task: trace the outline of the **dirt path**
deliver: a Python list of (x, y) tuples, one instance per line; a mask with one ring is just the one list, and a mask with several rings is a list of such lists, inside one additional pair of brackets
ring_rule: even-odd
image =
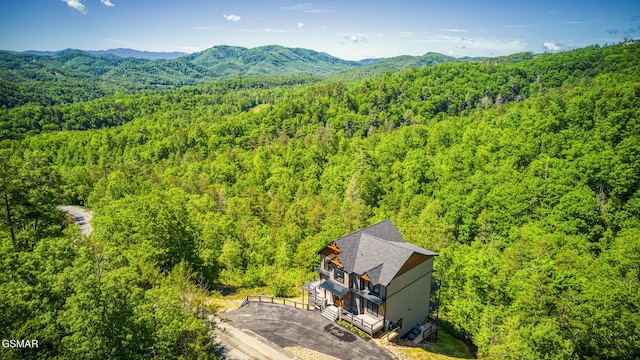
[(74, 223), (80, 225), (80, 230), (83, 235), (90, 235), (92, 232), (92, 227), (90, 221), (93, 216), (93, 212), (77, 206), (57, 206), (59, 210), (72, 217)]

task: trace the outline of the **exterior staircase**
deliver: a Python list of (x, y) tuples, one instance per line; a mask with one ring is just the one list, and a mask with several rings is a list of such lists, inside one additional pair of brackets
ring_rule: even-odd
[(333, 305), (329, 305), (322, 310), (321, 315), (326, 318), (332, 321), (336, 321), (338, 318), (338, 313), (339, 309)]

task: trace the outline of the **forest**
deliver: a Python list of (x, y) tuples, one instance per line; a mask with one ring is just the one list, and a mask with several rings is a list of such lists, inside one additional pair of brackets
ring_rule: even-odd
[[(208, 296), (223, 289), (265, 289), (275, 296), (294, 296), (317, 265), (316, 251), (333, 239), (388, 217), (408, 241), (439, 253), (434, 265), (442, 283), (439, 314), (447, 331), (473, 344), (479, 358), (550, 359), (640, 359), (640, 43), (626, 45), (595, 46), (554, 54), (519, 54), (501, 58), (445, 62), (366, 76), (366, 67), (329, 75), (288, 74), (233, 77), (173, 89), (113, 90), (99, 96), (25, 101), (34, 91), (13, 86), (15, 99), (0, 110), (0, 253), (0, 331), (3, 339), (39, 339), (40, 349), (4, 349), (3, 357), (28, 359), (183, 358), (215, 358)], [(80, 236), (75, 226), (63, 226), (65, 219), (55, 205), (80, 204), (95, 211), (92, 236)], [(78, 78), (81, 93), (103, 85)], [(45, 78), (37, 87), (57, 86)]]

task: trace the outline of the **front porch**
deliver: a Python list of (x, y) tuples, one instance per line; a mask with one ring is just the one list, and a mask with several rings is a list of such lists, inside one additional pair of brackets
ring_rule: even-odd
[(344, 299), (352, 295), (351, 289), (343, 288), (334, 288), (331, 280), (315, 280), (303, 286), (308, 292), (309, 300), (309, 304), (313, 304), (322, 311), (322, 315), (328, 319), (335, 321), (343, 320), (357, 327), (372, 336), (384, 328), (385, 324), (383, 318), (379, 317), (377, 318), (364, 312), (358, 312), (356, 307), (352, 306), (352, 301)]

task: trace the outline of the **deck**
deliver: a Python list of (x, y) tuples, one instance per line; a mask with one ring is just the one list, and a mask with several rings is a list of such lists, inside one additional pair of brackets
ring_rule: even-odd
[(354, 314), (342, 308), (342, 313), (341, 318), (346, 321), (366, 332), (371, 336), (384, 328), (384, 319), (377, 319), (367, 314)]
[(377, 319), (366, 314), (354, 314), (344, 309), (339, 308), (333, 305), (327, 305), (322, 311), (322, 315), (327, 318), (334, 321), (343, 320), (364, 331), (371, 336), (372, 336), (384, 328), (384, 319)]
[(372, 336), (384, 328), (384, 319), (377, 319), (365, 313), (356, 314), (344, 308), (340, 308), (330, 303), (325, 299), (323, 290), (320, 288), (321, 280), (315, 280), (304, 285), (304, 287), (308, 292), (309, 299), (308, 304), (314, 304), (317, 308), (322, 310), (322, 314), (327, 318), (333, 320), (341, 319), (346, 321), (357, 327)]
[(315, 280), (308, 283), (304, 284), (303, 288), (308, 291), (308, 303), (315, 305), (318, 309), (322, 309), (326, 304), (324, 297), (323, 290), (319, 286), (322, 280)]

